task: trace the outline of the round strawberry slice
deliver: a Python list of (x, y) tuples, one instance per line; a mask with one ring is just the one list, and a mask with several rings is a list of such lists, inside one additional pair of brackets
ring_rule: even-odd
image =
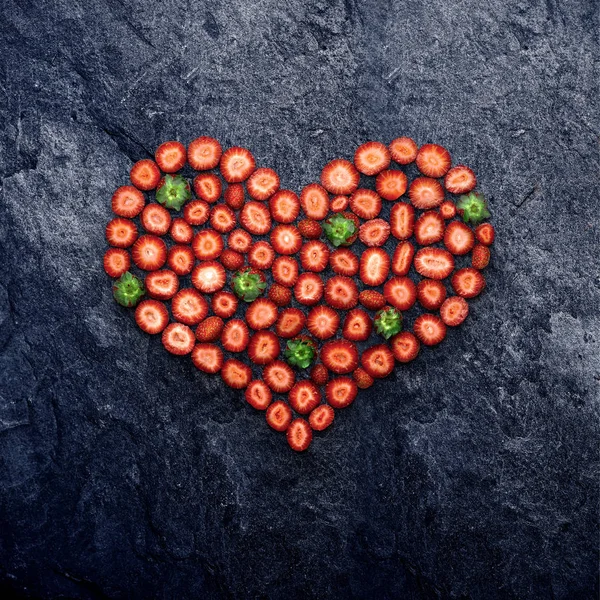
[(457, 296), (452, 296), (444, 301), (440, 309), (440, 314), (441, 318), (446, 325), (455, 327), (461, 324), (465, 320), (468, 315), (469, 309), (468, 302), (463, 297)]
[(254, 408), (258, 410), (266, 410), (272, 402), (272, 393), (268, 386), (261, 380), (252, 380), (246, 389), (245, 396), (246, 401)]
[(166, 234), (171, 225), (171, 216), (168, 210), (159, 204), (155, 203), (146, 205), (141, 214), (141, 224), (148, 233), (159, 236)]
[(255, 201), (252, 201), (245, 204), (240, 213), (240, 221), (243, 227), (248, 231), (256, 235), (263, 235), (269, 232), (271, 228), (271, 216), (267, 207), (260, 203)]
[(220, 198), (222, 190), (222, 183), (220, 179), (217, 175), (210, 173), (201, 173), (194, 178), (193, 183), (194, 192), (200, 199), (210, 204), (215, 202)]
[(408, 137), (400, 137), (395, 139), (390, 143), (389, 148), (392, 159), (400, 165), (405, 165), (411, 163), (416, 159), (418, 151), (418, 147), (415, 141)]
[(346, 310), (356, 307), (358, 300), (358, 290), (354, 280), (340, 275), (329, 278), (325, 287), (325, 300), (330, 307), (342, 310)]
[(226, 273), (222, 264), (215, 261), (208, 261), (199, 264), (192, 270), (192, 284), (200, 291), (204, 293), (211, 293), (222, 289), (226, 282)]
[(436, 178), (442, 177), (449, 171), (451, 164), (451, 158), (448, 150), (441, 146), (436, 144), (424, 144), (419, 150), (416, 157), (416, 164), (418, 169), (425, 175), (429, 177)]
[(355, 152), (354, 159), (354, 164), (359, 172), (369, 176), (373, 176), (388, 168), (391, 161), (391, 157), (390, 152), (386, 146), (380, 142), (370, 141), (359, 146)]
[(344, 338), (353, 341), (366, 341), (372, 332), (373, 324), (371, 318), (366, 312), (361, 309), (353, 309), (347, 313), (344, 323), (342, 333)]
[(299, 414), (308, 414), (321, 403), (321, 394), (315, 385), (310, 380), (304, 380), (299, 382), (298, 382), (293, 386), (288, 395), (289, 402), (294, 411), (295, 411)]
[(156, 188), (161, 178), (161, 173), (158, 167), (154, 161), (150, 159), (143, 159), (135, 163), (130, 170), (130, 179), (134, 186), (139, 189), (145, 191), (152, 190)]
[(252, 245), (248, 254), (248, 262), (253, 268), (261, 270), (269, 269), (272, 265), (275, 259), (275, 252), (272, 246), (267, 241), (258, 241)]
[(329, 214), (329, 196), (326, 189), (317, 183), (313, 183), (304, 187), (300, 195), (300, 203), (303, 211), (309, 220), (319, 221), (324, 219)]
[(221, 377), (225, 384), (234, 389), (242, 389), (246, 388), (252, 379), (252, 372), (249, 366), (236, 359), (229, 359), (224, 361), (221, 370)]
[(288, 308), (281, 311), (277, 320), (275, 328), (277, 335), (284, 338), (295, 338), (303, 329), (306, 322), (306, 316), (300, 309), (294, 308)]
[(375, 287), (381, 285), (388, 278), (390, 267), (390, 256), (381, 248), (369, 248), (362, 253), (360, 260), (360, 279), (366, 285)]
[(299, 269), (297, 261), (293, 258), (287, 256), (277, 257), (272, 266), (272, 271), (273, 279), (278, 283), (287, 287), (291, 287), (297, 282), (298, 278)]
[(223, 177), (228, 183), (237, 183), (245, 181), (252, 173), (255, 169), (255, 159), (249, 150), (241, 147), (231, 147), (222, 154), (220, 161), (220, 170)]
[(176, 218), (171, 221), (170, 233), (171, 237), (175, 243), (180, 244), (189, 244), (192, 240), (194, 233), (192, 227), (182, 218)]
[(358, 366), (358, 352), (356, 346), (351, 342), (344, 340), (327, 341), (322, 347), (320, 353), (320, 357), (323, 364), (331, 371), (337, 374), (343, 374), (352, 372)]
[(425, 313), (418, 316), (415, 321), (413, 327), (415, 335), (424, 345), (431, 346), (438, 344), (446, 337), (446, 326), (442, 320), (437, 316), (429, 313)]
[(446, 200), (442, 202), (439, 208), (439, 213), (444, 220), (449, 220), (455, 217), (457, 212), (456, 206), (451, 200)]
[(475, 230), (475, 234), (477, 239), (480, 243), (484, 245), (489, 246), (494, 242), (495, 236), (495, 231), (493, 226), (489, 223), (485, 223), (478, 225)]
[(303, 305), (310, 306), (317, 304), (323, 295), (323, 283), (320, 277), (313, 273), (302, 273), (298, 278), (294, 286), (294, 295), (297, 301)]
[(443, 238), (445, 247), (454, 255), (464, 255), (469, 253), (472, 249), (475, 243), (475, 236), (472, 229), (467, 225), (459, 221), (453, 221), (447, 225)]
[(265, 365), (276, 359), (280, 352), (280, 345), (278, 337), (272, 332), (268, 331), (259, 331), (250, 338), (249, 344), (247, 349), (249, 357), (253, 364)]
[(414, 207), (418, 209), (427, 210), (440, 206), (444, 199), (444, 191), (442, 186), (437, 180), (426, 177), (418, 177), (414, 179), (410, 185), (408, 193), (410, 200)]
[(229, 185), (225, 190), (224, 194), (224, 198), (227, 206), (233, 210), (239, 210), (244, 205), (245, 201), (245, 193), (243, 185), (239, 183), (235, 183)]
[(136, 307), (135, 314), (135, 319), (140, 329), (149, 334), (157, 334), (162, 332), (167, 326), (169, 322), (169, 315), (167, 309), (163, 303), (156, 300), (144, 300)]
[(208, 203), (202, 200), (193, 200), (193, 201), (186, 203), (183, 210), (183, 217), (188, 224), (197, 226), (202, 225), (208, 221), (210, 214), (210, 207)]
[(180, 290), (173, 298), (171, 304), (171, 309), (174, 319), (186, 325), (196, 325), (206, 317), (208, 313), (208, 305), (206, 301), (195, 289), (187, 288)]
[(193, 331), (186, 325), (179, 323), (172, 323), (164, 329), (162, 336), (162, 341), (163, 345), (168, 352), (177, 355), (184, 355), (189, 354), (193, 350), (195, 343), (195, 337)]
[(270, 197), (269, 202), (269, 207), (273, 220), (282, 223), (288, 224), (294, 222), (298, 216), (300, 211), (300, 203), (298, 197), (293, 191), (283, 189), (285, 190), (280, 190)]
[(390, 201), (394, 201), (400, 198), (406, 191), (408, 183), (406, 175), (401, 170), (392, 170), (388, 169), (383, 171), (377, 175), (375, 186), (377, 193), (384, 199)]
[(238, 299), (233, 293), (225, 291), (219, 291), (213, 295), (211, 303), (211, 308), (216, 315), (224, 319), (231, 317), (236, 312), (238, 304)]
[(331, 253), (329, 261), (330, 266), (335, 273), (341, 275), (352, 277), (358, 273), (359, 267), (359, 259), (349, 248), (340, 248)]
[(106, 252), (103, 259), (103, 266), (106, 273), (112, 278), (119, 278), (130, 269), (131, 262), (130, 256), (126, 249), (118, 248), (109, 248)]
[(185, 147), (179, 141), (168, 141), (163, 143), (156, 149), (155, 156), (155, 160), (159, 168), (165, 173), (173, 173), (183, 168), (186, 162), (187, 155)]
[(260, 168), (255, 170), (246, 182), (246, 188), (250, 196), (255, 200), (262, 201), (269, 199), (279, 188), (281, 182), (278, 175), (273, 169), (267, 168)]
[(134, 222), (128, 219), (119, 217), (110, 221), (106, 227), (105, 233), (107, 241), (111, 246), (121, 248), (127, 248), (133, 245), (138, 236), (137, 228)]
[(416, 222), (414, 228), (414, 233), (417, 243), (423, 246), (434, 244), (442, 240), (444, 236), (445, 227), (445, 223), (442, 217), (435, 211), (429, 211), (422, 214)]
[(252, 242), (252, 238), (250, 234), (246, 231), (242, 229), (236, 229), (230, 233), (228, 239), (228, 246), (232, 249), (238, 252), (242, 253), (246, 253), (251, 246)]
[(191, 358), (194, 365), (201, 371), (212, 374), (219, 372), (222, 367), (224, 358), (222, 350), (217, 345), (209, 343), (200, 343), (195, 345), (192, 351)]
[(417, 297), (417, 293), (416, 286), (410, 277), (394, 277), (385, 282), (383, 295), (387, 303), (400, 311), (408, 311), (414, 304)]
[(263, 368), (263, 379), (270, 389), (276, 393), (286, 393), (290, 391), (294, 384), (295, 380), (295, 374), (291, 367), (281, 360), (275, 360)]
[(330, 254), (329, 249), (326, 244), (318, 240), (310, 240), (302, 245), (300, 252), (300, 260), (302, 268), (306, 271), (319, 272), (323, 271), (327, 266)]
[(451, 194), (465, 194), (471, 191), (475, 188), (477, 182), (475, 174), (470, 168), (464, 165), (457, 165), (449, 170), (446, 174), (444, 180), (444, 186)]
[(327, 369), (324, 365), (320, 364), (316, 364), (311, 368), (310, 375), (311, 380), (317, 385), (321, 386), (326, 384), (329, 378), (329, 373)]
[(417, 284), (417, 298), (423, 307), (429, 310), (438, 310), (446, 298), (447, 293), (444, 285), (440, 280), (424, 279)]
[(316, 338), (322, 340), (327, 339), (334, 336), (338, 329), (340, 322), (340, 318), (338, 312), (329, 307), (320, 305), (311, 309), (307, 318), (307, 327), (310, 333)]
[(379, 247), (384, 245), (390, 234), (390, 225), (383, 219), (373, 219), (362, 224), (359, 230), (359, 238), (366, 246), (373, 247)]
[(292, 412), (289, 406), (282, 401), (276, 401), (267, 408), (266, 415), (266, 419), (269, 426), (276, 431), (282, 432), (287, 430), (292, 420)]
[(465, 298), (474, 298), (485, 288), (485, 278), (479, 270), (471, 267), (467, 267), (456, 271), (451, 279), (452, 286), (456, 294)]
[(299, 452), (307, 450), (307, 449), (312, 441), (312, 430), (309, 424), (305, 419), (299, 418), (293, 420), (287, 429), (286, 436), (289, 446), (295, 451)]
[(242, 352), (247, 348), (249, 341), (249, 331), (244, 321), (240, 319), (232, 319), (225, 324), (221, 337), (221, 342), (225, 350), (236, 353)]
[(272, 246), (278, 254), (289, 255), (296, 254), (300, 249), (302, 245), (302, 237), (296, 226), (288, 225), (277, 225), (271, 232), (270, 238)]
[(382, 205), (381, 197), (374, 191), (369, 189), (358, 189), (351, 195), (349, 202), (350, 208), (354, 214), (363, 219), (373, 219), (379, 215)]
[(326, 164), (321, 173), (321, 184), (326, 190), (335, 195), (348, 195), (354, 193), (358, 187), (359, 183), (360, 175), (358, 171), (352, 163), (343, 159), (336, 159)]
[(278, 315), (278, 310), (276, 305), (270, 300), (266, 298), (258, 298), (249, 305), (246, 311), (245, 317), (248, 324), (252, 329), (257, 330), (267, 329), (273, 325), (277, 319)]
[(349, 198), (343, 195), (339, 195), (334, 197), (331, 201), (330, 206), (330, 210), (335, 213), (342, 212), (348, 209), (349, 203)]
[(312, 411), (309, 416), (309, 423), (312, 429), (316, 431), (322, 431), (331, 425), (334, 419), (334, 410), (328, 404), (321, 404)]
[(332, 407), (338, 409), (347, 407), (353, 402), (357, 395), (358, 391), (358, 387), (355, 381), (350, 377), (341, 377), (330, 380), (326, 386), (325, 393), (328, 404)]
[(389, 342), (392, 351), (396, 360), (401, 363), (407, 363), (415, 359), (419, 353), (420, 345), (419, 341), (413, 333), (407, 331), (403, 331), (392, 337)]
[(361, 360), (361, 365), (370, 376), (374, 378), (383, 378), (389, 375), (393, 370), (395, 363), (394, 355), (390, 349), (385, 343), (368, 348), (363, 354)]
[(391, 269), (394, 275), (401, 276), (407, 275), (410, 269), (415, 253), (415, 248), (412, 243), (405, 241), (398, 244), (394, 252), (391, 264)]
[(188, 161), (192, 169), (199, 171), (209, 170), (215, 168), (219, 163), (222, 153), (222, 148), (219, 142), (214, 138), (206, 136), (202, 136), (192, 141), (188, 146), (187, 153)]
[(432, 279), (441, 280), (449, 276), (454, 269), (455, 264), (453, 256), (445, 249), (431, 247), (427, 247), (419, 250), (416, 254), (414, 260), (414, 265), (417, 272), (424, 277)]
[(203, 320), (198, 326), (195, 333), (198, 341), (203, 342), (214, 342), (220, 338), (224, 327), (224, 322), (222, 318), (217, 316), (212, 316)]
[(224, 245), (223, 239), (221, 235), (212, 229), (205, 229), (195, 234), (192, 243), (192, 248), (197, 259), (202, 261), (209, 260), (213, 260), (219, 257), (223, 249)]
[(145, 205), (145, 199), (143, 193), (133, 186), (121, 186), (113, 194), (111, 202), (112, 209), (115, 214), (122, 217), (133, 218), (137, 216), (143, 209)]
[(160, 300), (167, 300), (173, 297), (177, 292), (179, 288), (179, 280), (176, 274), (170, 270), (159, 270), (147, 274), (144, 282), (147, 293), (153, 298)]
[(155, 271), (161, 268), (165, 263), (167, 259), (167, 249), (165, 243), (161, 238), (151, 235), (143, 235), (135, 243), (132, 249), (132, 258), (134, 262), (140, 269), (148, 271)]
[(235, 213), (227, 206), (221, 204), (216, 206), (211, 210), (210, 221), (211, 226), (217, 231), (221, 233), (227, 233), (235, 229), (236, 221)]

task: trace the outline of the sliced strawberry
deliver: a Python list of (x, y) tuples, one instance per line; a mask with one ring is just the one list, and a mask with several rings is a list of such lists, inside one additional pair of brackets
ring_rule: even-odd
[(228, 238), (228, 246), (232, 249), (238, 252), (242, 253), (246, 253), (251, 246), (252, 242), (252, 236), (246, 231), (242, 229), (236, 229), (231, 232)]
[(374, 378), (383, 378), (387, 376), (393, 371), (395, 364), (394, 356), (387, 344), (381, 344), (368, 348), (363, 354), (361, 360), (361, 365), (370, 376)]
[(446, 250), (440, 248), (426, 247), (417, 251), (414, 260), (414, 265), (417, 272), (424, 277), (432, 279), (440, 280), (448, 277), (453, 270), (455, 265), (453, 256)]
[(170, 230), (170, 235), (174, 242), (178, 244), (189, 244), (192, 240), (194, 233), (192, 227), (182, 218), (176, 218), (172, 220)]
[(359, 300), (362, 305), (366, 308), (370, 310), (379, 310), (386, 306), (386, 300), (382, 294), (374, 290), (362, 290), (359, 295)]
[(359, 259), (349, 248), (340, 248), (331, 253), (329, 260), (330, 267), (336, 274), (348, 276), (354, 276), (359, 271)]
[(360, 145), (355, 152), (354, 159), (354, 164), (359, 172), (369, 176), (376, 175), (389, 167), (391, 160), (390, 152), (386, 146), (380, 142), (372, 141)]
[(350, 198), (349, 203), (351, 209), (354, 214), (363, 219), (373, 219), (380, 213), (382, 206), (381, 198), (375, 191), (368, 189), (359, 189), (354, 192)]
[(446, 299), (440, 309), (440, 317), (445, 324), (449, 326), (458, 326), (465, 320), (468, 315), (469, 309), (468, 302), (463, 297), (457, 296), (453, 296)]
[(352, 373), (352, 377), (356, 384), (359, 389), (367, 389), (372, 386), (374, 382), (374, 378), (369, 375), (361, 366)]
[(243, 254), (229, 248), (225, 248), (221, 254), (220, 259), (221, 262), (226, 269), (232, 271), (237, 271), (241, 269), (245, 264), (245, 260)]
[(449, 152), (442, 146), (435, 144), (424, 144), (419, 150), (416, 157), (416, 164), (418, 169), (425, 175), (429, 177), (436, 178), (442, 177), (449, 171), (451, 164), (451, 158)]
[(296, 227), (292, 225), (277, 225), (272, 229), (270, 236), (271, 244), (277, 253), (286, 255), (290, 255), (298, 253), (302, 244), (302, 237)]
[(148, 273), (145, 279), (144, 284), (147, 292), (150, 297), (160, 300), (167, 300), (173, 297), (177, 292), (179, 288), (179, 280), (176, 274), (170, 270), (161, 270)]
[(405, 174), (401, 171), (388, 169), (379, 173), (376, 179), (375, 185), (377, 193), (384, 199), (391, 201), (394, 201), (401, 197), (406, 191), (408, 182)]
[(203, 293), (211, 293), (222, 289), (226, 282), (226, 273), (224, 267), (219, 262), (213, 261), (207, 261), (199, 264), (193, 269), (191, 278), (193, 286)]
[(131, 265), (131, 261), (129, 253), (125, 249), (119, 248), (109, 248), (106, 252), (103, 259), (103, 266), (106, 273), (112, 278), (118, 278), (128, 271)]
[(360, 174), (352, 163), (343, 159), (336, 159), (326, 164), (321, 173), (321, 184), (326, 190), (335, 195), (348, 195), (354, 193), (358, 187)]
[(400, 311), (406, 311), (414, 305), (417, 297), (416, 292), (416, 286), (410, 278), (406, 277), (393, 277), (386, 282), (384, 286), (384, 290), (383, 294), (386, 301), (392, 306)]
[(310, 306), (317, 304), (323, 295), (323, 291), (324, 287), (321, 278), (317, 275), (313, 273), (302, 273), (298, 278), (294, 286), (294, 295), (297, 301), (303, 305)]
[(417, 298), (423, 307), (429, 310), (438, 310), (446, 298), (447, 293), (444, 285), (440, 280), (424, 279), (417, 284)]
[(294, 285), (297, 282), (298, 278), (299, 269), (297, 261), (293, 258), (287, 256), (277, 257), (272, 266), (272, 271), (273, 279), (278, 283), (285, 286), (290, 287)]
[(276, 393), (286, 393), (290, 391), (295, 382), (295, 374), (291, 367), (281, 360), (275, 360), (263, 368), (263, 379), (270, 389)]
[(328, 215), (330, 203), (327, 191), (320, 185), (315, 182), (304, 187), (300, 195), (300, 202), (303, 212), (309, 219), (317, 221), (324, 219)]
[(318, 222), (312, 219), (304, 219), (298, 223), (298, 229), (303, 237), (307, 239), (317, 239), (321, 236), (323, 232), (322, 227)]
[(447, 225), (443, 238), (445, 247), (454, 255), (464, 255), (469, 253), (472, 249), (475, 243), (475, 236), (472, 229), (467, 225), (459, 221), (453, 221)]
[(262, 380), (252, 380), (246, 389), (245, 396), (246, 401), (254, 408), (258, 410), (266, 410), (272, 402), (272, 392)]
[(358, 353), (356, 345), (346, 340), (336, 340), (327, 342), (321, 347), (320, 358), (326, 368), (336, 374), (343, 374), (352, 372), (358, 365)]
[(140, 269), (148, 271), (154, 271), (160, 269), (165, 263), (167, 259), (167, 249), (165, 243), (161, 238), (151, 235), (144, 235), (139, 238), (132, 247), (132, 257), (133, 261)]
[(255, 170), (246, 182), (246, 188), (250, 196), (254, 199), (259, 201), (263, 201), (268, 199), (279, 189), (280, 183), (279, 177), (273, 169), (267, 168), (260, 168)]
[(217, 232), (211, 229), (205, 229), (195, 234), (192, 243), (192, 248), (197, 259), (200, 260), (212, 260), (218, 258), (223, 250), (224, 244), (222, 236)]
[(434, 208), (441, 205), (444, 199), (444, 191), (441, 185), (437, 180), (426, 177), (416, 177), (410, 185), (408, 194), (411, 202), (415, 208), (426, 210)]
[(356, 307), (358, 300), (358, 290), (354, 280), (344, 276), (336, 275), (329, 279), (325, 287), (325, 300), (328, 305), (337, 309), (346, 310)]
[(216, 175), (212, 173), (201, 173), (194, 178), (193, 182), (193, 186), (196, 196), (210, 204), (215, 202), (220, 198), (222, 190), (222, 183), (220, 178)]
[(217, 231), (223, 233), (227, 233), (233, 230), (236, 224), (236, 220), (235, 213), (226, 205), (221, 204), (216, 206), (211, 210), (210, 221), (211, 226)]
[(482, 273), (478, 270), (471, 267), (456, 270), (451, 279), (451, 284), (456, 294), (465, 298), (472, 298), (477, 296), (485, 287), (485, 279)]
[(325, 393), (328, 404), (332, 407), (338, 409), (347, 407), (353, 402), (357, 395), (358, 389), (356, 382), (351, 377), (339, 377), (329, 381), (326, 386)]
[(225, 190), (224, 195), (224, 199), (226, 203), (231, 209), (235, 210), (239, 210), (244, 205), (245, 201), (245, 194), (243, 185), (239, 183), (235, 183), (229, 185)]
[(292, 191), (283, 189), (278, 191), (269, 198), (269, 206), (272, 218), (279, 223), (291, 223), (295, 221), (299, 214), (300, 210), (300, 202), (297, 195)]
[(407, 331), (403, 331), (392, 337), (389, 342), (393, 353), (396, 360), (401, 363), (407, 363), (415, 359), (419, 352), (420, 344), (417, 338), (413, 333)]
[(122, 217), (133, 218), (137, 216), (143, 209), (145, 205), (145, 198), (141, 191), (132, 186), (121, 186), (113, 194), (111, 202), (112, 209), (115, 214)]
[(163, 143), (156, 149), (155, 156), (155, 160), (159, 168), (165, 173), (173, 173), (183, 168), (186, 162), (187, 155), (185, 147), (179, 141), (168, 141)]
[(223, 177), (228, 183), (237, 183), (245, 181), (252, 173), (255, 169), (255, 160), (250, 151), (245, 148), (237, 147), (231, 147), (222, 154), (220, 161), (220, 170)]
[(343, 195), (339, 195), (334, 197), (331, 201), (330, 206), (330, 210), (335, 213), (340, 212), (347, 210), (349, 203), (349, 198)]
[(206, 301), (195, 289), (187, 288), (180, 290), (173, 298), (171, 302), (171, 309), (174, 319), (186, 325), (196, 325), (206, 317), (208, 313), (208, 305)]
[(111, 246), (121, 248), (127, 248), (133, 245), (138, 237), (138, 231), (134, 222), (128, 219), (119, 217), (114, 219), (113, 219), (107, 224), (105, 233), (107, 241)]
[(248, 253), (248, 261), (250, 265), (256, 269), (264, 270), (270, 268), (275, 258), (275, 252), (272, 246), (267, 241), (258, 241), (252, 245)]
[(302, 267), (305, 271), (320, 272), (326, 268), (330, 257), (330, 251), (326, 244), (318, 240), (311, 240), (303, 244), (300, 251), (300, 262)]
[(307, 450), (307, 449), (312, 441), (312, 430), (309, 424), (305, 419), (297, 418), (292, 421), (287, 429), (286, 436), (289, 446), (295, 451), (299, 452)]
[(347, 314), (344, 322), (342, 331), (343, 337), (351, 341), (365, 341), (370, 335), (372, 331), (373, 325), (371, 318), (364, 310), (358, 308), (350, 311)]
[(321, 404), (312, 411), (309, 416), (309, 423), (312, 429), (316, 431), (321, 431), (330, 426), (334, 419), (334, 410), (328, 404)]
[(391, 269), (394, 275), (401, 276), (406, 276), (410, 269), (415, 252), (415, 248), (413, 244), (407, 241), (399, 243), (395, 249), (391, 264)]
[(304, 380), (294, 384), (288, 395), (288, 399), (291, 406), (294, 411), (300, 414), (307, 414), (314, 410), (321, 402), (321, 396), (320, 392), (314, 384), (308, 380)]
[[(183, 210), (183, 217), (188, 224), (192, 225), (202, 225), (208, 221), (210, 213), (210, 209), (209, 204), (202, 200), (193, 200), (193, 201), (186, 203)], [(164, 211), (167, 210), (162, 207)]]
[(212, 342), (218, 340), (221, 336), (224, 326), (224, 322), (222, 318), (217, 316), (210, 316), (199, 323), (195, 333), (198, 341), (203, 342)]
[(446, 337), (446, 326), (442, 320), (437, 316), (429, 313), (423, 313), (416, 318), (413, 327), (415, 335), (424, 345), (431, 346), (438, 344)]
[(335, 335), (339, 327), (340, 321), (339, 313), (327, 306), (321, 305), (311, 309), (307, 318), (307, 328), (314, 337), (321, 340), (327, 339)]
[(267, 408), (266, 415), (266, 419), (269, 426), (276, 431), (282, 432), (287, 430), (292, 420), (292, 412), (289, 406), (282, 401), (276, 401)]
[(161, 236), (167, 233), (171, 224), (171, 216), (168, 210), (159, 204), (153, 203), (145, 206), (141, 214), (141, 224), (148, 233), (155, 235)]
[(449, 170), (446, 174), (444, 180), (444, 186), (451, 194), (465, 194), (471, 191), (475, 188), (477, 182), (475, 174), (470, 168), (464, 165), (457, 165)]
[(225, 319), (234, 315), (238, 306), (238, 298), (233, 293), (226, 291), (219, 291), (213, 295), (211, 302), (211, 308), (216, 315)]
[(195, 343), (195, 337), (193, 332), (188, 326), (181, 323), (171, 323), (163, 330), (162, 337), (162, 343), (166, 350), (171, 353), (177, 355), (184, 355), (189, 354), (193, 350)]
[(156, 300), (151, 299), (140, 302), (136, 308), (135, 313), (135, 319), (140, 329), (149, 334), (157, 334), (162, 332), (167, 326), (169, 322), (169, 314), (167, 309), (163, 303)]
[(194, 170), (201, 171), (213, 169), (218, 165), (222, 155), (222, 148), (219, 142), (214, 138), (206, 136), (202, 136), (195, 139), (188, 145), (187, 156), (189, 164)]
[(251, 337), (247, 350), (249, 357), (252, 363), (262, 365), (268, 364), (277, 358), (280, 353), (280, 345), (278, 337), (272, 332), (268, 331), (259, 331)]
[(489, 246), (494, 243), (495, 235), (495, 231), (493, 226), (489, 223), (484, 223), (477, 226), (475, 230), (475, 234), (477, 239), (480, 243), (484, 245)]
[(439, 208), (439, 213), (444, 220), (449, 220), (455, 217), (457, 212), (456, 206), (451, 200), (446, 200), (442, 202)]
[(255, 201), (252, 201), (245, 204), (240, 213), (240, 221), (243, 227), (248, 231), (256, 235), (263, 235), (269, 232), (271, 228), (271, 218), (270, 213), (267, 207), (260, 203)]
[(414, 229), (414, 233), (417, 243), (423, 246), (434, 244), (442, 240), (444, 236), (445, 227), (445, 223), (442, 217), (435, 211), (429, 211), (422, 214), (416, 221)]
[(365, 285), (372, 286), (379, 286), (386, 280), (389, 274), (390, 266), (390, 256), (381, 248), (369, 248), (362, 253), (360, 260), (360, 279)]
[(329, 378), (329, 373), (326, 367), (320, 363), (315, 365), (311, 368), (310, 375), (311, 380), (317, 385), (321, 386), (326, 384)]
[(482, 244), (477, 244), (473, 248), (471, 256), (472, 267), (481, 270), (487, 267), (489, 263), (491, 254), (489, 247)]
[(258, 298), (249, 305), (246, 311), (245, 318), (247, 323), (252, 329), (257, 330), (267, 329), (273, 325), (277, 319), (278, 315), (278, 311), (277, 307), (272, 301), (267, 298)]
[(370, 247), (375, 247), (382, 246), (387, 240), (390, 234), (390, 225), (384, 219), (374, 219), (366, 222), (359, 228), (359, 239), (366, 245)]
[(402, 202), (393, 205), (390, 212), (390, 220), (391, 232), (393, 236), (400, 240), (405, 240), (411, 237), (413, 233), (415, 220), (415, 211), (412, 205)]
[(411, 163), (416, 159), (418, 151), (418, 147), (415, 141), (408, 137), (400, 137), (395, 139), (390, 143), (389, 148), (392, 159), (399, 164), (404, 165)]
[(203, 372), (213, 374), (219, 372), (222, 367), (224, 359), (222, 350), (217, 345), (208, 343), (200, 343), (195, 345), (192, 351), (191, 358), (194, 366)]
[(233, 359), (228, 359), (224, 361), (221, 370), (221, 377), (225, 384), (234, 389), (242, 389), (246, 388), (252, 379), (252, 372), (250, 367), (239, 360)]
[(245, 322), (240, 319), (233, 319), (225, 323), (221, 336), (221, 343), (224, 349), (231, 352), (238, 353), (244, 351), (247, 347), (249, 343), (249, 331)]
[(285, 338), (295, 338), (303, 329), (306, 322), (306, 316), (300, 309), (294, 308), (289, 308), (281, 310), (275, 326), (275, 330), (278, 336)]
[(135, 163), (130, 170), (130, 179), (134, 186), (139, 189), (145, 191), (152, 190), (156, 188), (161, 178), (161, 173), (158, 167), (154, 161), (149, 159), (143, 159)]

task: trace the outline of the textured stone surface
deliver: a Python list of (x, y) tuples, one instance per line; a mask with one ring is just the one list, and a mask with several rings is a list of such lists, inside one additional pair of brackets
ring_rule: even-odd
[[(2, 587), (24, 596), (47, 598), (479, 598), (586, 599), (598, 596), (598, 409), (600, 382), (600, 273), (598, 269), (598, 4), (593, 0), (579, 2), (495, 0), (376, 2), (275, 1), (198, 3), (115, 0), (3, 1), (0, 10), (0, 255), (0, 578)], [(306, 455), (298, 456), (217, 378), (201, 376), (187, 360), (175, 360), (135, 327), (130, 314), (114, 305), (101, 264), (111, 191), (126, 180), (130, 165), (168, 138), (186, 141), (205, 133), (252, 149), (261, 165), (276, 167), (285, 187), (297, 188), (315, 179), (328, 158), (350, 155), (357, 143), (373, 138), (387, 141), (400, 134), (448, 145), (456, 159), (473, 166), (490, 201), (498, 234), (486, 293), (473, 304), (470, 319), (443, 344), (360, 396)]]

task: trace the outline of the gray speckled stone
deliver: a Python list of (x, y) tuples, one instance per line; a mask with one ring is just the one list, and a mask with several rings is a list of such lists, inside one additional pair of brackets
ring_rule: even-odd
[[(362, 598), (585, 599), (598, 597), (598, 435), (600, 367), (600, 273), (598, 267), (598, 2), (518, 1), (340, 2), (144, 2), (125, 0), (4, 0), (0, 9), (0, 324), (0, 577), (2, 588), (30, 598)], [(129, 312), (114, 305), (101, 263), (111, 190), (126, 181), (131, 162), (150, 155), (161, 140), (177, 138), (185, 142), (203, 133), (252, 149), (260, 164), (278, 170), (284, 187), (298, 188), (316, 178), (327, 159), (350, 155), (367, 138), (387, 141), (402, 134), (448, 146), (456, 160), (473, 166), (491, 206), (498, 235), (485, 293), (473, 303), (469, 320), (443, 343), (362, 395), (304, 455), (298, 456), (217, 378), (201, 376), (187, 360), (176, 360), (134, 326)]]

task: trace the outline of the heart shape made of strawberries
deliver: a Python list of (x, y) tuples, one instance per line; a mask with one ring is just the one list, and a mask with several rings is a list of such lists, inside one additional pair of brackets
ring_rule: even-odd
[(494, 231), (484, 198), (475, 192), (476, 176), (466, 165), (452, 166), (448, 150), (430, 142), (420, 147), (410, 138), (400, 136), (388, 145), (370, 141), (356, 148), (353, 161), (334, 159), (322, 169), (320, 183), (308, 183), (299, 194), (280, 188), (280, 178), (272, 168), (257, 168), (253, 155), (246, 148), (232, 147), (224, 151), (218, 141), (204, 135), (186, 146), (176, 141), (165, 142), (156, 149), (155, 160), (143, 159), (132, 165), (129, 184), (119, 187), (112, 196), (112, 209), (116, 216), (105, 228), (109, 247), (104, 257), (104, 269), (113, 280), (113, 296), (120, 305), (135, 308), (135, 321), (146, 334), (161, 334), (165, 349), (175, 355), (189, 355), (199, 371), (221, 375), (226, 384), (243, 392), (252, 408), (266, 412), (267, 423), (276, 431), (284, 432), (292, 449), (302, 451), (309, 447), (315, 431), (323, 431), (333, 422), (335, 410), (350, 406), (359, 391), (417, 357), (421, 346), (437, 346), (446, 336), (447, 326), (456, 327), (468, 316), (468, 302), (486, 287), (482, 270), (488, 265)]

